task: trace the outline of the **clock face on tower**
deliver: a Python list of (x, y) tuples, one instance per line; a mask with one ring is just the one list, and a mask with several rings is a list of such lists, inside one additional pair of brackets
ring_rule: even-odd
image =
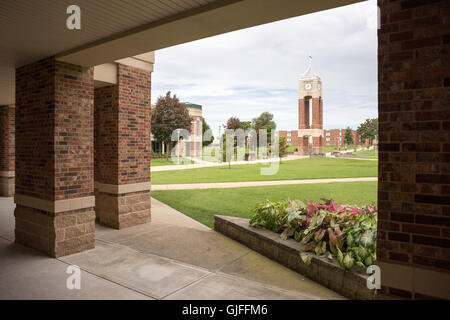
[(308, 90), (310, 90), (312, 87), (311, 83), (306, 83), (305, 85), (305, 89)]

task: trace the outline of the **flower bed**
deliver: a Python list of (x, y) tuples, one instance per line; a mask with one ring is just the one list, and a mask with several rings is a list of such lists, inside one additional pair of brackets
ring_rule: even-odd
[(373, 264), (376, 259), (377, 208), (373, 206), (361, 207), (337, 204), (332, 200), (321, 199), (323, 200), (316, 204), (308, 201), (306, 204), (299, 200), (267, 201), (256, 206), (253, 210), (253, 215), (249, 222), (250, 226), (260, 225), (267, 229), (279, 233), (282, 239), (294, 238), (304, 249), (300, 254), (302, 261), (309, 266), (314, 254), (331, 260), (336, 259), (340, 266), (347, 270), (357, 267), (364, 269)]

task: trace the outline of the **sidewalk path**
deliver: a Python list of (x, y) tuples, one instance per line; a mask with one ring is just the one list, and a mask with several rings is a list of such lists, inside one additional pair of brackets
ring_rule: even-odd
[[(69, 300), (102, 299), (187, 299), (198, 300), (209, 299), (256, 300), (263, 301), (267, 299), (287, 300), (292, 299), (344, 299), (340, 295), (222, 235), (160, 202), (152, 198), (152, 218), (150, 223), (117, 230), (96, 225), (96, 244), (94, 249), (56, 259), (48, 257), (34, 250), (14, 243), (14, 205), (13, 198), (0, 198), (0, 299), (65, 299)], [(66, 288), (67, 275), (66, 270), (69, 265), (78, 265), (81, 269), (81, 290), (70, 290)]]
[(378, 181), (378, 177), (365, 177), (361, 178), (347, 178), (325, 179), (292, 180), (266, 181), (259, 181), (237, 182), (213, 183), (182, 184), (156, 185), (152, 185), (151, 189), (152, 191), (161, 190), (180, 190), (203, 189), (231, 188), (248, 187), (268, 186), (285, 185), (310, 184), (326, 183), (345, 182), (377, 181)]
[[(222, 166), (226, 166), (229, 164), (225, 162), (210, 162), (193, 158), (187, 158), (198, 163), (193, 164), (158, 166), (152, 166), (151, 169), (152, 172), (165, 171), (182, 170), (199, 168), (210, 167)], [(254, 164), (262, 163), (279, 162), (279, 158), (271, 158), (267, 159), (251, 161), (237, 161), (231, 162), (231, 165)], [(299, 159), (308, 158), (309, 156), (288, 155), (285, 159), (284, 157), (282, 161), (298, 160)]]
[[(211, 162), (194, 158), (186, 158), (195, 162), (195, 164), (168, 165), (166, 166), (152, 166), (151, 169), (152, 172), (167, 171), (182, 170), (200, 168), (222, 166), (229, 165), (225, 162)], [(237, 161), (231, 162), (231, 165), (254, 164), (263, 163), (278, 162), (280, 158), (270, 158), (266, 159), (251, 161)], [(374, 161), (378, 161), (378, 159), (357, 158), (357, 157), (352, 158), (342, 157), (333, 157), (330, 152), (325, 154), (325, 157), (329, 158), (342, 159), (361, 160)], [(289, 155), (281, 160), (283, 161), (288, 161), (309, 158), (309, 156)], [(368, 150), (364, 148), (360, 148), (356, 151)], [(353, 152), (353, 150), (348, 150), (343, 153)]]

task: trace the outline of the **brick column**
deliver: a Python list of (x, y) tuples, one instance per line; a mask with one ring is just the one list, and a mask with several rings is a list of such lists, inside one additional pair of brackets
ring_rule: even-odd
[(309, 140), (307, 136), (303, 137), (298, 137), (298, 154), (301, 155), (309, 155)]
[(323, 128), (323, 101), (320, 97), (319, 102), (319, 120), (320, 128)]
[(194, 116), (196, 117), (192, 117), (192, 119), (190, 131), (190, 139), (189, 143), (190, 153), (189, 152), (190, 157), (199, 158), (201, 159), (202, 151), (202, 118), (198, 116)]
[(293, 130), (292, 132), (291, 130), (291, 145), (296, 146), (298, 146), (299, 141), (298, 132), (297, 130)]
[(448, 25), (450, 1), (432, 1), (402, 0), (398, 1), (378, 0), (381, 11), (381, 28), (378, 32), (378, 44), (379, 131), (379, 169), (378, 198), (379, 210), (377, 256), (381, 271), (382, 291), (388, 294), (420, 299), (429, 297), (450, 298), (450, 112), (449, 104), (450, 80), (450, 39)]
[(312, 144), (313, 150), (313, 154), (322, 154), (323, 152), (323, 141), (324, 141), (323, 137), (319, 137), (321, 136), (317, 137), (313, 137), (313, 146)]
[(15, 105), (10, 105), (8, 106), (0, 106), (0, 196), (12, 197), (14, 195), (15, 183), (15, 117)]
[(298, 111), (299, 117), (299, 124), (298, 128), (301, 129), (309, 129), (311, 124), (309, 122), (309, 100), (307, 99), (299, 99)]
[(150, 208), (151, 204), (150, 191), (150, 156), (151, 150), (150, 127), (150, 102), (151, 72), (117, 63), (117, 85), (95, 89), (95, 178), (96, 216), (100, 224), (118, 229), (148, 222), (150, 221)]
[(320, 98), (312, 98), (312, 121), (311, 128), (314, 129), (321, 129), (323, 128), (321, 122), (320, 102)]
[(57, 61), (53, 58), (48, 58), (16, 69), (16, 106), (15, 111), (16, 155), (15, 234), (15, 241), (42, 251), (52, 256), (57, 257), (93, 248), (95, 237), (93, 171), (93, 68), (86, 68)]

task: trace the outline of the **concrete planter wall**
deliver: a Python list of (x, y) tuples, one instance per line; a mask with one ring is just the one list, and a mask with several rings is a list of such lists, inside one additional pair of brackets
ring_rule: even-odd
[(248, 219), (226, 216), (215, 215), (215, 230), (237, 241), (279, 263), (337, 292), (350, 299), (374, 299), (376, 292), (367, 288), (367, 279), (368, 275), (362, 272), (354, 271), (347, 271), (338, 265), (336, 261), (325, 258), (314, 256), (310, 265), (303, 264), (299, 254), (302, 252), (302, 248), (294, 239), (282, 240), (278, 234), (259, 227), (250, 227)]

